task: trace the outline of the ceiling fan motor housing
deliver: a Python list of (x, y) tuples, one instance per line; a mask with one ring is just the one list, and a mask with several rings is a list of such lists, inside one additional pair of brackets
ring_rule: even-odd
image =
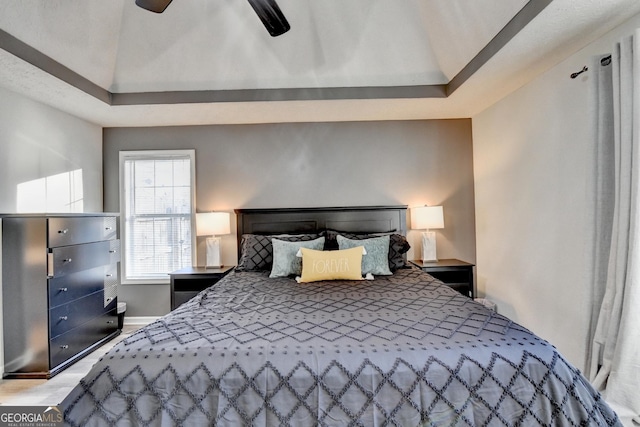
[(271, 36), (275, 37), (283, 34), (290, 29), (290, 25), (278, 5), (275, 0), (248, 0), (248, 1), (260, 19)]
[[(271, 36), (275, 37), (283, 34), (290, 29), (290, 25), (278, 5), (275, 0), (248, 0), (248, 1), (256, 13)], [(146, 10), (157, 13), (163, 13), (173, 0), (135, 0), (136, 5)]]
[(162, 13), (168, 6), (172, 0), (136, 0), (135, 2), (137, 6), (152, 12), (158, 13)]

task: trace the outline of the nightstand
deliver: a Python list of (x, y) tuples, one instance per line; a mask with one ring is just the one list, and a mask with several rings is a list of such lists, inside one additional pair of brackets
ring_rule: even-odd
[(171, 289), (171, 310), (173, 310), (182, 304), (195, 296), (201, 291), (211, 286), (217, 282), (232, 270), (236, 266), (224, 266), (220, 268), (188, 267), (169, 273)]
[(474, 264), (455, 259), (439, 259), (441, 260), (433, 261), (411, 260), (410, 262), (459, 292), (464, 295), (474, 299), (474, 289), (473, 270)]

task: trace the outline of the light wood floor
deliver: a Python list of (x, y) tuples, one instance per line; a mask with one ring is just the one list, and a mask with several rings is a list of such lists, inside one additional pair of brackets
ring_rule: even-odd
[(39, 379), (24, 379), (0, 380), (0, 405), (38, 405), (57, 406), (88, 372), (95, 362), (118, 342), (128, 336), (141, 326), (135, 325), (125, 325), (120, 335), (69, 367), (49, 380)]

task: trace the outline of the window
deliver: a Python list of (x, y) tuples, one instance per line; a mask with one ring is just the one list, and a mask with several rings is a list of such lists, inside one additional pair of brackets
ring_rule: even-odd
[(143, 281), (147, 283), (161, 283), (167, 281), (169, 272), (185, 267), (191, 266), (195, 250), (193, 227), (193, 213), (195, 185), (195, 150), (164, 150), (162, 151), (129, 151), (120, 153), (121, 215), (124, 256), (122, 260), (123, 272), (123, 283), (133, 283)]

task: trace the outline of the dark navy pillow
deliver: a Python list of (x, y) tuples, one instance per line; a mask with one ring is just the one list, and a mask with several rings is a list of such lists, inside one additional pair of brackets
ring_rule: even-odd
[(275, 238), (286, 241), (304, 241), (313, 240), (319, 238), (321, 234), (315, 233), (313, 234), (301, 234), (291, 235), (287, 234), (273, 235), (243, 234), (241, 241), (241, 254), (236, 270), (241, 271), (258, 271), (271, 270), (273, 261), (273, 254), (272, 239)]

